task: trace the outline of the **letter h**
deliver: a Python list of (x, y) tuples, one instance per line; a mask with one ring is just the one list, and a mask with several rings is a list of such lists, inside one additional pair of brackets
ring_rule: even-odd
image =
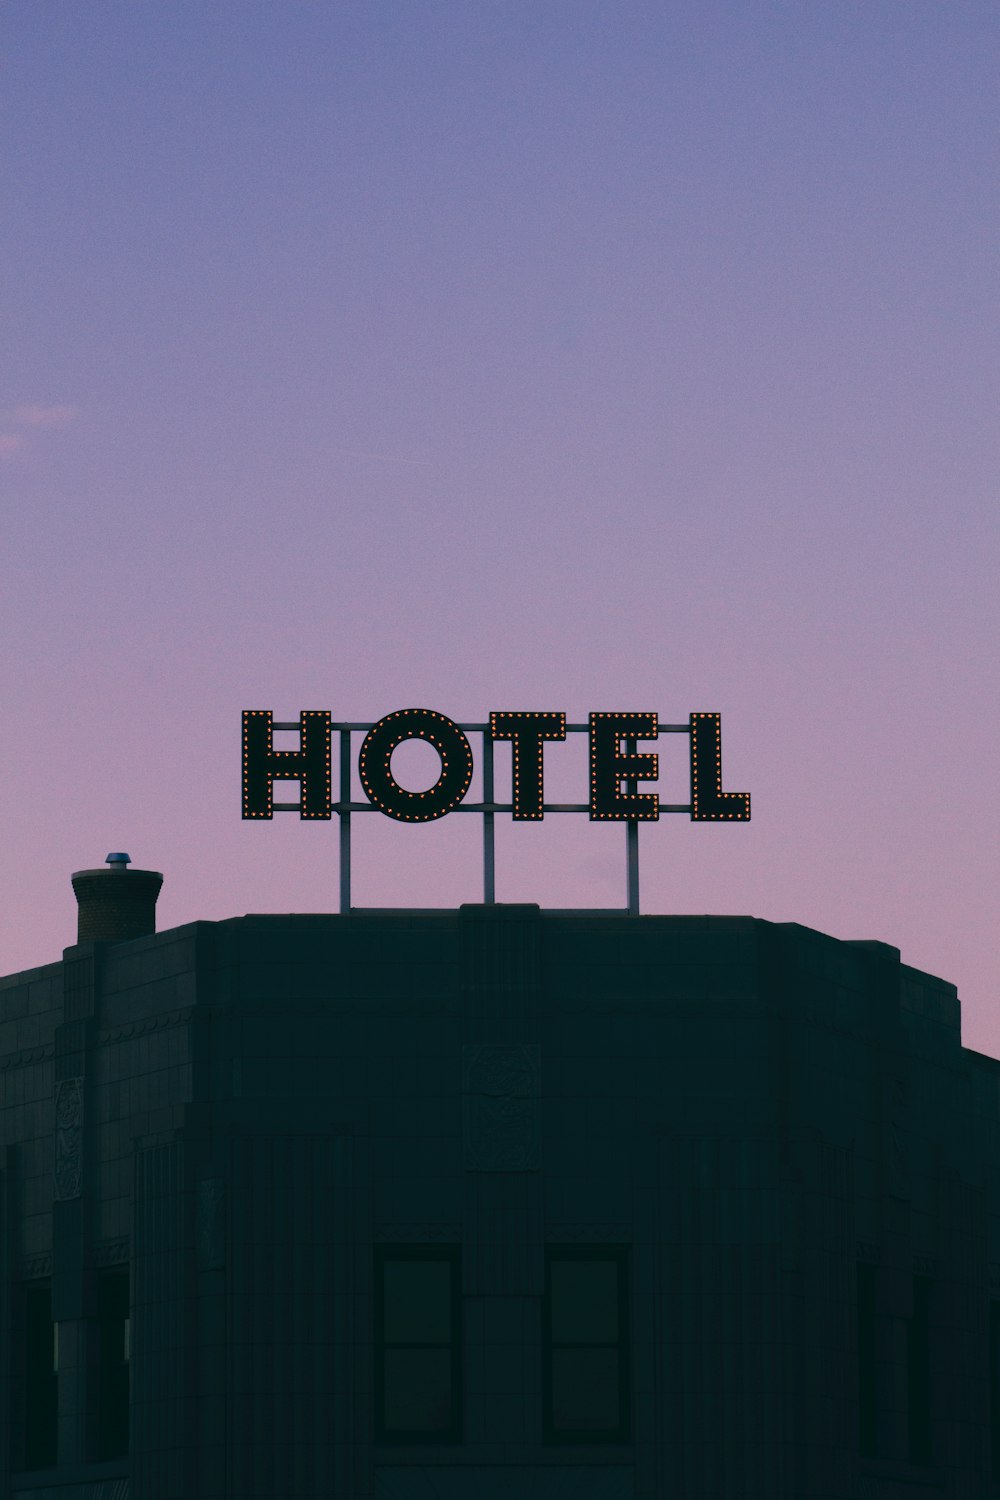
[(242, 720), (242, 773), (243, 819), (271, 819), (273, 815), (273, 782), (277, 779), (299, 779), (301, 790), (300, 815), (301, 819), (330, 819), (332, 815), (331, 781), (331, 714), (326, 711), (301, 711), (299, 718), (300, 749), (296, 750), (275, 750), (273, 746), (273, 715), (269, 710), (243, 711)]

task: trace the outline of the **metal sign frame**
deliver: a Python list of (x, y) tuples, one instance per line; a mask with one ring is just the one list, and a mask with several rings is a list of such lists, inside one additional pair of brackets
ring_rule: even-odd
[[(330, 733), (339, 735), (339, 799), (329, 801), (329, 813), (339, 816), (340, 913), (351, 911), (351, 839), (353, 814), (384, 811), (372, 801), (352, 799), (352, 734), (372, 732), (376, 723), (328, 720)], [(467, 723), (451, 721), (464, 734), (477, 734), (481, 739), (482, 801), (475, 802), (459, 801), (449, 812), (479, 814), (483, 820), (483, 904), (495, 905), (495, 814), (515, 812), (513, 802), (496, 802), (494, 780), (494, 727), (490, 721)], [(626, 831), (626, 913), (637, 916), (640, 912), (638, 836), (640, 817), (620, 817)], [(722, 794), (719, 777), (719, 793), (724, 797), (745, 799), (745, 812), (700, 815), (697, 806), (697, 785), (692, 757), (692, 803), (658, 803), (658, 813), (690, 814), (693, 819), (723, 816), (737, 821), (749, 821), (749, 794)], [(689, 724), (656, 723), (656, 734), (691, 734), (698, 719), (719, 719), (719, 715), (691, 714)], [(587, 813), (594, 817), (592, 803), (542, 802), (541, 813)], [(272, 802), (268, 812), (255, 815), (269, 817), (272, 812), (303, 812), (302, 802)], [(270, 721), (271, 732), (301, 732), (305, 717), (299, 721)], [(565, 733), (592, 734), (591, 722), (565, 722)], [(636, 754), (637, 736), (621, 735), (627, 755)], [(637, 780), (623, 776), (621, 783), (629, 794), (637, 792)], [(254, 815), (246, 812), (246, 742), (244, 738), (244, 817)], [(244, 737), (248, 717), (256, 717), (266, 711), (257, 710), (244, 713)], [(290, 768), (283, 773), (287, 778), (298, 779)], [(276, 780), (282, 773), (271, 773)]]

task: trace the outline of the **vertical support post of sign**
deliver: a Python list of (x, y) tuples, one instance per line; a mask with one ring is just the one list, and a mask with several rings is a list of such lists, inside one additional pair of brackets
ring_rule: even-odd
[(628, 912), (631, 917), (640, 915), (639, 898), (639, 874), (638, 845), (639, 823), (637, 819), (631, 818), (626, 822), (627, 856), (627, 890)]
[(340, 733), (340, 809), (339, 848), (340, 870), (340, 914), (349, 914), (351, 906), (351, 732), (348, 727), (342, 727)]
[(483, 818), (483, 903), (489, 905), (495, 904), (495, 841), (493, 804), (494, 800), (494, 773), (493, 742), (490, 723), (484, 726), (482, 737), (483, 748), (482, 793), (484, 807)]
[[(631, 818), (626, 821), (627, 908), (629, 916), (638, 916), (640, 911), (639, 902), (639, 853), (638, 849), (639, 819)], [(635, 754), (637, 750), (637, 741), (633, 738), (626, 738), (625, 745), (627, 754)], [(639, 787), (635, 779), (628, 779), (625, 784), (627, 793), (635, 793)]]

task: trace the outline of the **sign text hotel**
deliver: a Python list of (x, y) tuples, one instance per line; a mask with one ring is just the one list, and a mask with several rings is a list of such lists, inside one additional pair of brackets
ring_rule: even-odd
[[(565, 712), (494, 711), (486, 724), (460, 724), (433, 710), (413, 708), (390, 713), (373, 724), (335, 724), (329, 711), (301, 711), (297, 724), (275, 724), (270, 710), (243, 712), (243, 819), (271, 819), (274, 810), (298, 810), (302, 819), (330, 819), (334, 813), (376, 809), (401, 822), (428, 822), (461, 807), (471, 784), (475, 760), (466, 730), (480, 732), (490, 768), (482, 802), (463, 809), (485, 813), (510, 812), (515, 821), (541, 820), (546, 811), (587, 811), (594, 821), (657, 821), (661, 811), (689, 812), (693, 821), (748, 821), (750, 816), (750, 794), (722, 789), (720, 714), (709, 712), (691, 713), (687, 724), (660, 725), (656, 712), (594, 712), (585, 724), (568, 725)], [(580, 804), (546, 804), (544, 792), (544, 754), (546, 742), (565, 741), (568, 731), (589, 734), (589, 798)], [(636, 747), (669, 732), (690, 735), (690, 803), (664, 805), (656, 791), (637, 789), (658, 781), (658, 754)], [(408, 739), (424, 739), (437, 750), (441, 772), (435, 784), (423, 791), (406, 790), (392, 775), (392, 752)], [(333, 800), (333, 730), (339, 731), (348, 756), (350, 731), (366, 730), (356, 765), (369, 806), (350, 802), (350, 780), (341, 775), (341, 800)], [(492, 788), (492, 746), (498, 740), (512, 745), (512, 783), (510, 803), (495, 803)], [(284, 778), (300, 782), (300, 804), (274, 804), (273, 783)], [(275, 749), (274, 730), (298, 730), (299, 749)]]

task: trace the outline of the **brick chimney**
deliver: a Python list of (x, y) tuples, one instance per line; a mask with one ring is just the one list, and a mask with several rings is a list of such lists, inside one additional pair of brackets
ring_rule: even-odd
[(119, 941), (152, 934), (156, 931), (155, 908), (163, 878), (161, 873), (147, 870), (129, 869), (130, 859), (127, 853), (111, 853), (106, 858), (107, 867), (74, 872), (71, 878), (78, 906), (78, 943), (89, 941)]

